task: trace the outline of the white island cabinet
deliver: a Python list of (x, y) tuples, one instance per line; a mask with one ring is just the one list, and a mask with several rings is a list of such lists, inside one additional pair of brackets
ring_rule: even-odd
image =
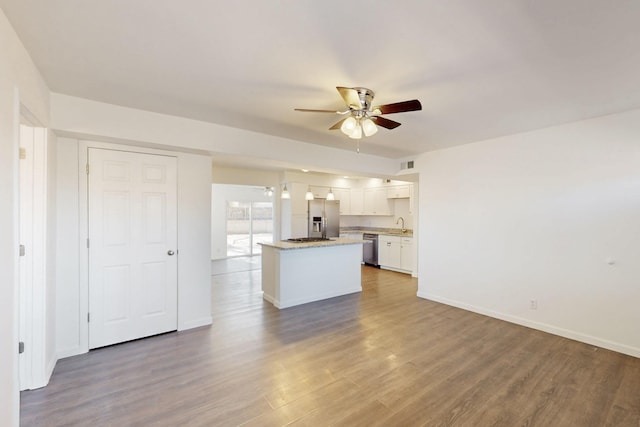
[(328, 241), (295, 243), (286, 241), (270, 243), (262, 243), (262, 282), (263, 298), (280, 309), (357, 292), (361, 292), (361, 265), (363, 240), (336, 238)]

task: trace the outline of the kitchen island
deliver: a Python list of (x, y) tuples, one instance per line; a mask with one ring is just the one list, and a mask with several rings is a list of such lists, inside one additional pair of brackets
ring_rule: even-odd
[(361, 291), (361, 265), (363, 240), (358, 240), (343, 238), (331, 238), (330, 240), (293, 242), (289, 241), (280, 241), (272, 243), (262, 243), (262, 282), (263, 298), (280, 309)]

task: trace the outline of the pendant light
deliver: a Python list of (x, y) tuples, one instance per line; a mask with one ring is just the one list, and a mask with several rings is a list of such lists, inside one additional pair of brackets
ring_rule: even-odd
[(330, 201), (335, 200), (335, 196), (333, 192), (332, 193), (332, 188), (330, 187), (329, 191), (326, 197), (326, 200)]
[(286, 184), (285, 183), (282, 191), (281, 194), (281, 199), (290, 199), (290, 194), (287, 188)]
[(305, 195), (305, 199), (309, 201), (310, 200), (314, 200), (314, 196), (310, 189), (310, 185)]

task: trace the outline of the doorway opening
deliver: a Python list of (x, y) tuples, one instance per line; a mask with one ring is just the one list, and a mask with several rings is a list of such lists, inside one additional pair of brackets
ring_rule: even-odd
[(273, 240), (273, 202), (255, 201), (244, 202), (238, 201), (227, 201), (226, 219), (227, 241), (227, 257), (261, 255), (261, 247), (259, 243), (271, 243)]
[(211, 257), (212, 261), (245, 258), (260, 258), (262, 248), (258, 243), (266, 243), (274, 241), (278, 225), (275, 221), (277, 217), (278, 202), (275, 198), (273, 187), (212, 183), (212, 194)]

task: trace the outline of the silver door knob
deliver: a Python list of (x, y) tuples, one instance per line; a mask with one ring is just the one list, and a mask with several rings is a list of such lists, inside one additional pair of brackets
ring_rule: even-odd
[(172, 250), (170, 250), (166, 253), (170, 256), (171, 256), (175, 254), (176, 253)]

